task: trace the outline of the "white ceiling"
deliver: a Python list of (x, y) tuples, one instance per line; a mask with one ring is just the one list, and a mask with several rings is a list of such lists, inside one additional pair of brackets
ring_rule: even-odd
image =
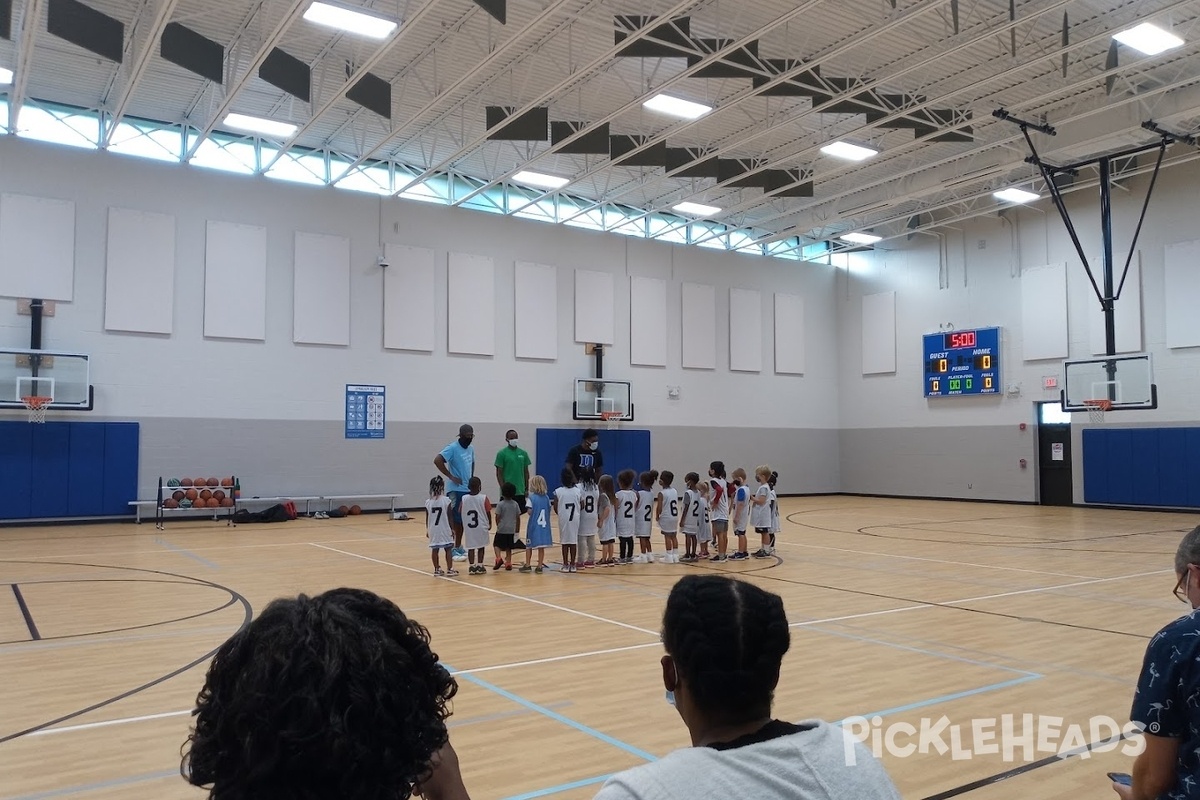
[[(910, 223), (925, 229), (996, 209), (991, 190), (1016, 182), (1038, 187), (1020, 131), (990, 115), (999, 106), (1027, 119), (1046, 119), (1059, 130), (1057, 138), (1037, 137), (1048, 157), (1069, 158), (1124, 144), (1154, 141), (1139, 125), (1150, 118), (1177, 132), (1195, 132), (1200, 121), (1200, 2), (1191, 0), (934, 0), (853, 0), (509, 0), (505, 25), (468, 0), (346, 0), (403, 22), (393, 38), (383, 43), (331, 32), (301, 19), (309, 0), (83, 0), (88, 5), (125, 23), (125, 58), (118, 66), (46, 32), (46, 0), (14, 0), (12, 41), (0, 41), (0, 65), (18, 70), (12, 100), (38, 100), (187, 125), (207, 134), (229, 110), (299, 123), (293, 146), (407, 164), (427, 176), (443, 171), (499, 183), (524, 167), (573, 178), (565, 194), (659, 213), (686, 199), (720, 207), (716, 220), (769, 240), (799, 236), (820, 241), (844, 230), (871, 228), (883, 236), (903, 235)], [(913, 98), (901, 109), (885, 106), (874, 123), (864, 115), (815, 111), (809, 98), (762, 96), (746, 78), (691, 78), (686, 58), (619, 58), (613, 36), (615, 15), (690, 17), (691, 37), (758, 42), (761, 59), (804, 59), (825, 78), (854, 79), (853, 95), (868, 89)], [(557, 154), (549, 142), (488, 141), (484, 107), (548, 108), (551, 120), (610, 124), (610, 130), (778, 169), (812, 171), (813, 198), (770, 198), (759, 188), (735, 188), (711, 178), (666, 177), (664, 168), (618, 166), (607, 156)], [(225, 83), (219, 86), (160, 58), (158, 44), (163, 25), (174, 20), (225, 46)], [(1186, 39), (1184, 47), (1151, 58), (1121, 46), (1116, 68), (1105, 71), (1113, 33), (1140, 21), (1153, 21)], [(312, 66), (312, 104), (300, 102), (257, 77), (257, 66), (274, 46)], [(971, 126), (973, 142), (938, 142), (884, 124), (924, 108), (955, 110), (956, 127)], [(393, 117), (388, 121), (344, 98), (346, 89), (366, 70), (392, 83)], [(713, 105), (715, 111), (690, 123), (642, 110), (641, 102), (660, 90)], [(883, 154), (859, 165), (835, 160), (817, 149), (840, 136), (878, 146)], [(1167, 163), (1181, 163), (1198, 155), (1194, 148), (1175, 146)]]

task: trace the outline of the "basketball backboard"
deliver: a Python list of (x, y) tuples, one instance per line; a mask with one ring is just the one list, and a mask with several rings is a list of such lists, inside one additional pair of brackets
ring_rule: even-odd
[(23, 408), (22, 398), (27, 396), (50, 397), (51, 401), (48, 407), (52, 409), (89, 410), (92, 404), (89, 363), (89, 355), (42, 350), (4, 349), (0, 351), (0, 408)]
[(1089, 411), (1088, 401), (1107, 401), (1111, 403), (1111, 410), (1157, 409), (1157, 388), (1153, 381), (1152, 359), (1150, 353), (1138, 353), (1069, 361), (1064, 363), (1065, 387), (1062, 392), (1062, 406), (1064, 411), (1073, 412)]
[(573, 418), (577, 420), (600, 420), (604, 414), (619, 413), (622, 421), (631, 421), (635, 418), (631, 395), (631, 383), (627, 381), (616, 381), (605, 379), (584, 378), (575, 380), (574, 385)]

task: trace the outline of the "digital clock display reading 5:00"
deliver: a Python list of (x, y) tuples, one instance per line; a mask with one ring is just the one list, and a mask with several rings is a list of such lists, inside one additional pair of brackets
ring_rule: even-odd
[(971, 395), (1001, 394), (1002, 389), (1000, 366), (1000, 328), (983, 328), (928, 334), (924, 336), (924, 394), (926, 398)]
[(944, 337), (944, 348), (948, 350), (967, 348), (973, 348), (977, 346), (977, 331), (962, 331), (946, 334)]

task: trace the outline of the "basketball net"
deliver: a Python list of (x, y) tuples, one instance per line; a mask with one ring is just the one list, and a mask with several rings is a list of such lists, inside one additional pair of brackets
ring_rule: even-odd
[(46, 413), (49, 405), (52, 401), (52, 398), (39, 396), (27, 396), (22, 398), (22, 402), (28, 411), (28, 422), (41, 424), (46, 422)]
[(622, 415), (621, 412), (612, 411), (610, 412), (602, 412), (601, 417), (605, 422), (608, 429), (611, 430), (619, 429)]
[(1107, 399), (1097, 399), (1093, 400), (1087, 400), (1083, 402), (1087, 408), (1089, 415), (1089, 421), (1094, 424), (1102, 424), (1105, 420), (1105, 412), (1111, 410), (1112, 406), (1112, 401)]

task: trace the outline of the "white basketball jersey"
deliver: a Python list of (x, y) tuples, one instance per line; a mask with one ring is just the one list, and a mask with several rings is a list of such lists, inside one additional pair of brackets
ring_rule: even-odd
[(659, 522), (660, 530), (665, 534), (673, 534), (677, 532), (680, 509), (679, 496), (677, 490), (672, 487), (662, 489), (660, 495), (662, 506)]
[(560, 487), (554, 491), (556, 502), (560, 540), (566, 543), (573, 544), (578, 537), (580, 520), (580, 491), (578, 487)]
[(591, 536), (598, 534), (598, 514), (599, 490), (594, 486), (587, 488), (580, 486), (580, 521), (579, 536)]
[(713, 541), (710, 511), (708, 505), (708, 501), (701, 496), (698, 500), (700, 506), (698, 516), (698, 521), (697, 538), (699, 543), (707, 543)]
[(642, 538), (649, 537), (652, 532), (655, 495), (653, 491), (644, 489), (637, 492), (637, 506), (635, 518), (635, 535)]
[[(734, 496), (732, 511), (733, 522), (735, 531), (745, 531), (747, 524), (749, 513), (750, 492), (746, 486), (734, 487), (731, 490)], [(736, 501), (739, 494), (744, 498), (739, 506)]]
[(630, 537), (634, 536), (639, 499), (638, 493), (632, 490), (622, 490), (617, 493), (617, 503), (615, 524), (616, 528), (616, 534), (620, 537)]
[[(770, 501), (770, 488), (765, 484), (761, 484), (755, 492), (750, 514), (751, 526), (757, 529), (769, 529), (772, 524), (772, 518)], [(757, 502), (761, 497), (764, 501), (760, 506)]]
[(449, 520), (451, 503), (448, 497), (443, 495), (436, 498), (427, 499), (425, 503), (427, 515), (427, 531), (430, 547), (435, 548), (453, 546), (453, 531)]
[(681, 500), (682, 512), (682, 517), (680, 521), (680, 531), (687, 535), (696, 535), (699, 529), (701, 498), (697, 491), (689, 489), (684, 492)]
[(475, 549), (487, 546), (487, 537), (490, 527), (487, 513), (489, 501), (486, 495), (481, 493), (477, 495), (466, 495), (461, 498), (461, 516), (463, 521), (464, 535), (464, 544), (467, 549)]
[(729, 494), (732, 485), (723, 478), (709, 478), (710, 491), (709, 498), (711, 505), (711, 519), (716, 520), (728, 520), (730, 511)]

